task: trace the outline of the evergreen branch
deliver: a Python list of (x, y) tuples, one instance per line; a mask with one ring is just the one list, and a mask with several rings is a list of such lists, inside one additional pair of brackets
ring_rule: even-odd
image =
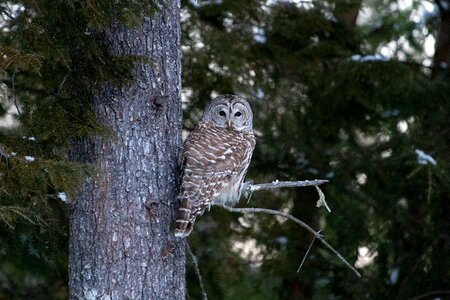
[(34, 225), (36, 225), (36, 222), (34, 221), (28, 216), (26, 214), (27, 209), (17, 206), (0, 206), (0, 221), (4, 222), (12, 231), (14, 229), (13, 222), (15, 218), (16, 214), (17, 215), (25, 219)]
[(1, 211), (3, 210), (1, 206), (0, 208), (0, 221), (1, 221), (7, 225), (11, 230), (14, 230), (14, 227), (12, 223), (12, 216), (10, 214), (4, 213)]
[(198, 278), (201, 291), (202, 295), (202, 300), (206, 300), (208, 299), (207, 296), (206, 291), (205, 291), (202, 278), (198, 264), (197, 257), (195, 256), (190, 248), (190, 247), (186, 240), (186, 245), (187, 251), (191, 258), (194, 268), (197, 278)]
[(18, 115), (21, 116), (21, 112), (19, 108), (19, 106), (17, 102), (17, 98), (15, 92), (15, 78), (16, 72), (14, 72), (12, 76), (12, 94), (13, 102), (16, 108)]
[(26, 215), (26, 209), (25, 209), (21, 207), (14, 206), (10, 206), (8, 207), (10, 211), (20, 216), (25, 219), (29, 222), (34, 225), (36, 225), (36, 221), (35, 223), (31, 218)]
[[(11, 11), (9, 7), (2, 7), (3, 9), (1, 12), (1, 14), (5, 15), (9, 20), (7, 21), (13, 20), (14, 18), (13, 13), (12, 15)], [(5, 27), (6, 27), (6, 22), (4, 23)], [(0, 27), (3, 28), (4, 26)]]
[(281, 216), (294, 222), (301, 226), (314, 235), (315, 238), (317, 239), (327, 248), (333, 253), (349, 268), (359, 277), (361, 277), (361, 275), (344, 257), (327, 242), (324, 240), (320, 234), (320, 231), (317, 232), (304, 222), (287, 213), (275, 210), (262, 208), (235, 208), (224, 206), (225, 209), (231, 212), (242, 213), (242, 214), (253, 213), (262, 213)]
[(435, 2), (438, 8), (441, 15), (442, 15), (446, 12), (446, 8), (442, 3), (440, 0), (435, 0)]

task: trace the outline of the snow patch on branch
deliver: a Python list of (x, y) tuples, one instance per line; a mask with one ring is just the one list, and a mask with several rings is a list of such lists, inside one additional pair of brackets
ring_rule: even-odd
[(27, 162), (31, 162), (35, 161), (35, 158), (31, 156), (24, 156), (24, 157)]
[(22, 136), (22, 139), (25, 139), (31, 141), (36, 141), (36, 138), (33, 136), (26, 137), (28, 136)]
[(389, 59), (379, 54), (367, 55), (361, 56), (363, 55), (356, 54), (351, 56), (351, 60), (357, 62), (377, 61), (389, 61)]
[(416, 149), (415, 152), (417, 155), (417, 157), (418, 163), (422, 165), (431, 164), (435, 166), (437, 165), (437, 163), (435, 159), (430, 155), (427, 154), (423, 151), (419, 149)]
[(57, 196), (61, 201), (66, 202), (67, 202), (67, 196), (65, 192), (59, 192)]
[(395, 285), (398, 281), (399, 275), (399, 267), (395, 267), (392, 271), (389, 277), (389, 282), (391, 285)]

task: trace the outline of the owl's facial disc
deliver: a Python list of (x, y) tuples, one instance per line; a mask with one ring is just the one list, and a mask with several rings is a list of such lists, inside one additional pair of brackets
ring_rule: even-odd
[(202, 121), (212, 123), (215, 127), (230, 129), (241, 132), (252, 131), (252, 123), (253, 117), (251, 109), (249, 105), (245, 100), (233, 95), (223, 95), (215, 98), (205, 110), (204, 114), (202, 117)]
[(227, 126), (227, 122), (229, 119), (229, 109), (228, 105), (224, 104), (220, 104), (213, 108), (210, 116), (208, 116), (209, 121), (211, 121), (216, 124), (215, 125), (219, 127), (226, 128)]

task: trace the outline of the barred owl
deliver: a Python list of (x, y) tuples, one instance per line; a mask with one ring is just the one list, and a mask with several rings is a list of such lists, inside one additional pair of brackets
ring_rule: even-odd
[(181, 163), (183, 174), (180, 195), (180, 204), (177, 212), (175, 235), (179, 237), (186, 237), (191, 233), (196, 217), (203, 214), (206, 208), (210, 209), (211, 205), (233, 206), (238, 202), (241, 195), (244, 178), (255, 146), (255, 138), (252, 128), (253, 115), (250, 106), (247, 101), (236, 95), (221, 95), (216, 98), (207, 106), (201, 119), (195, 129), (188, 137), (185, 142), (181, 157)]

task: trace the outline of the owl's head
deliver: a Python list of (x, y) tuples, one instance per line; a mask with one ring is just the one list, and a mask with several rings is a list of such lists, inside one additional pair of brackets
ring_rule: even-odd
[(252, 132), (252, 126), (253, 116), (251, 108), (248, 102), (244, 99), (235, 95), (220, 95), (213, 100), (206, 108), (201, 120), (204, 122), (211, 123), (218, 127), (232, 129), (241, 132)]

